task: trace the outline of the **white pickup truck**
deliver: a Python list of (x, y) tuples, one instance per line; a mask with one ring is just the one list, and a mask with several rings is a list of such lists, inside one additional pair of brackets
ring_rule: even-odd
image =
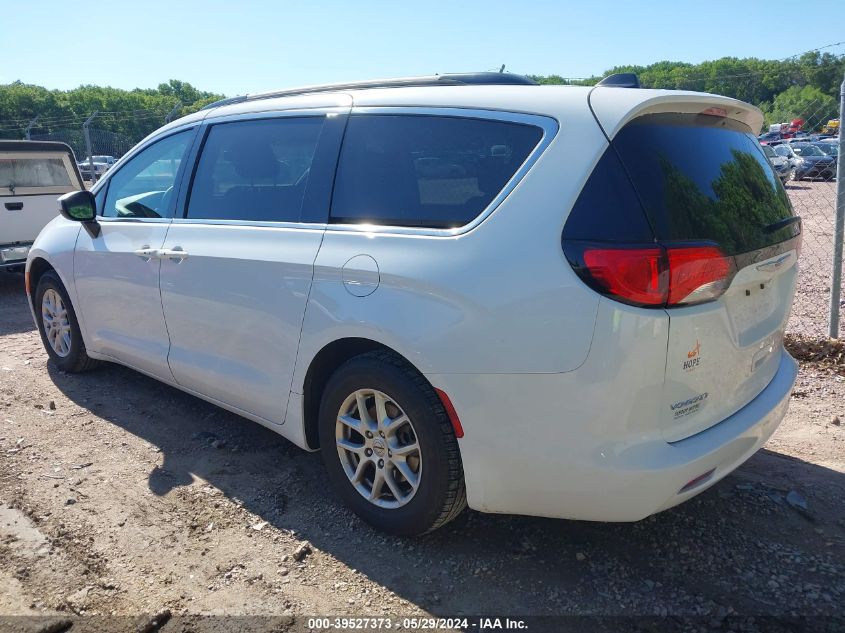
[(0, 141), (0, 270), (12, 271), (23, 270), (29, 248), (43, 227), (59, 214), (59, 206), (56, 201), (61, 194), (85, 188), (74, 155), (70, 147), (64, 143), (48, 141)]

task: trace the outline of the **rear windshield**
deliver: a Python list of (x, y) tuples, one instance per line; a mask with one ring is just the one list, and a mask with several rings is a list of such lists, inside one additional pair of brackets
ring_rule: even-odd
[(714, 241), (729, 255), (757, 250), (792, 238), (800, 230), (797, 222), (783, 226), (778, 222), (794, 216), (787, 195), (750, 128), (731, 119), (716, 116), (685, 114), (657, 114), (638, 117), (618, 134), (613, 143), (630, 177), (657, 238), (663, 241)]
[(815, 146), (811, 145), (793, 145), (793, 151), (797, 154), (801, 156), (815, 156), (819, 157), (825, 155), (820, 149)]
[(13, 194), (16, 189), (33, 188), (66, 188), (71, 186), (71, 178), (62, 158), (20, 158), (0, 157), (0, 190), (10, 190)]

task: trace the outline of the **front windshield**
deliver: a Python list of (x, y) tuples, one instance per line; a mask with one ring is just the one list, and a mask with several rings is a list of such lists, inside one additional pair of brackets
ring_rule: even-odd
[(770, 146), (767, 145), (762, 147), (765, 155), (770, 158), (777, 157), (777, 155), (774, 151)]
[(812, 145), (794, 145), (792, 148), (795, 153), (803, 157), (808, 156), (824, 156), (824, 154), (821, 150), (816, 147)]

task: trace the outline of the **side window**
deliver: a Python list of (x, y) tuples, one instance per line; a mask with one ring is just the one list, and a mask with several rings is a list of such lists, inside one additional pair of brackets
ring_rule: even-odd
[(223, 123), (212, 126), (205, 141), (190, 193), (187, 215), (190, 219), (243, 220), (299, 222), (305, 193), (325, 117), (292, 117)]
[(462, 226), (477, 217), (504, 187), (542, 138), (542, 130), (535, 126), (499, 121), (439, 116), (407, 115), (352, 115), (349, 120), (339, 162), (331, 211), (331, 221), (337, 223), (363, 223), (440, 228)]
[(188, 130), (165, 138), (144, 149), (125, 164), (110, 178), (107, 184), (108, 189), (102, 215), (106, 217), (153, 218), (170, 217), (172, 203), (175, 197), (174, 190), (180, 166), (190, 145), (194, 131)]

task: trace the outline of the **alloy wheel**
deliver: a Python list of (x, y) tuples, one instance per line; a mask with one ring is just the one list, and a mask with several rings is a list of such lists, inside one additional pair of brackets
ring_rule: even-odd
[(335, 433), (338, 454), (344, 471), (353, 487), (369, 502), (379, 507), (391, 509), (403, 506), (411, 500), (419, 487), (422, 474), (422, 457), (417, 436), (412, 423), (399, 404), (387, 395), (377, 390), (369, 389), (359, 389), (347, 397), (338, 412)]
[(43, 294), (41, 309), (45, 336), (53, 351), (61, 358), (67, 357), (70, 352), (71, 344), (71, 327), (66, 306), (58, 292), (49, 287)]

